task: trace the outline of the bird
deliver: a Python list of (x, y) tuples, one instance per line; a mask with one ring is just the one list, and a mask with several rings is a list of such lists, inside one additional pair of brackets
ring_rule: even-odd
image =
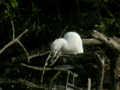
[(69, 31), (71, 32), (67, 32), (63, 37), (64, 38), (58, 38), (53, 41), (51, 45), (51, 52), (55, 55), (53, 56), (60, 55), (71, 54), (75, 55), (84, 53), (83, 44), (81, 37), (77, 32)]
[[(66, 55), (64, 54), (72, 55), (70, 54), (75, 55), (84, 53), (83, 44), (82, 39), (78, 33), (76, 32), (71, 31), (66, 33), (65, 34), (61, 39), (61, 37), (54, 40), (51, 45), (51, 52), (52, 52), (54, 56), (52, 57), (59, 57), (61, 55)], [(68, 62), (70, 62), (68, 63), (72, 62), (72, 65), (68, 64), (70, 65), (59, 65), (61, 66), (57, 65), (60, 67), (68, 70), (69, 69), (74, 69), (75, 67), (75, 66), (79, 66), (80, 69), (81, 67), (81, 65), (77, 65), (77, 64), (73, 62), (73, 58), (71, 61), (71, 55), (70, 58)], [(54, 62), (53, 60), (51, 66), (54, 65), (58, 58), (56, 59), (54, 59)], [(73, 78), (75, 78), (73, 74), (72, 73)], [(82, 69), (79, 70), (83, 70), (83, 66)], [(73, 84), (75, 83), (73, 82), (72, 82)], [(74, 64), (74, 67), (73, 65)]]

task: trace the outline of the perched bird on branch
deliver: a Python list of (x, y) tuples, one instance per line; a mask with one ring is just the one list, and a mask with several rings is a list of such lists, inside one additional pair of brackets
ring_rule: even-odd
[(77, 32), (67, 32), (64, 36), (63, 38), (59, 38), (53, 41), (53, 43), (51, 45), (51, 50), (54, 55), (55, 56), (60, 55), (63, 54), (61, 55), (67, 54), (71, 54), (75, 55), (80, 54), (84, 52), (83, 48), (83, 44), (82, 40), (80, 36)]

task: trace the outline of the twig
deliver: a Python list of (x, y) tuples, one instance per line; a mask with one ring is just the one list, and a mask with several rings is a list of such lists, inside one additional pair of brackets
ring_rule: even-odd
[(13, 33), (12, 36), (13, 41), (15, 38), (15, 29), (13, 20), (11, 20), (12, 30)]
[(0, 54), (4, 52), (7, 48), (16, 42), (16, 39), (15, 39), (11, 41), (7, 44), (0, 50)]
[(66, 69), (60, 68), (51, 68), (45, 67), (47, 68), (33, 66), (25, 64), (26, 63), (21, 63), (21, 66), (31, 69), (39, 71), (44, 71), (42, 70), (47, 71), (52, 71), (50, 70), (59, 71), (71, 71)]
[(30, 55), (29, 54), (29, 59), (32, 59), (36, 57), (45, 55), (51, 52), (49, 51), (51, 50), (47, 51), (43, 53), (37, 53)]
[(61, 71), (58, 71), (53, 77), (50, 81), (51, 81), (50, 85), (51, 87), (54, 81), (61, 73)]
[(97, 39), (101, 41), (112, 48), (113, 48), (120, 52), (120, 45), (115, 39), (108, 37), (101, 33), (97, 31), (94, 31), (92, 35), (95, 39)]
[(27, 57), (28, 61), (29, 62), (30, 62), (29, 55), (29, 53), (22, 43), (18, 40), (16, 40), (19, 45), (21, 46), (25, 53)]
[(16, 39), (20, 39), (24, 34), (28, 32), (28, 29), (24, 29), (26, 30), (20, 34)]
[(84, 45), (101, 45), (103, 43), (101, 41), (96, 39), (91, 38), (89, 39), (82, 39)]
[(91, 90), (91, 78), (88, 78), (88, 90)]
[(102, 68), (104, 66), (105, 62), (104, 57), (102, 57), (97, 53), (95, 53), (102, 65)]
[(28, 87), (35, 88), (40, 88), (40, 86), (34, 83), (27, 80), (22, 79), (18, 79), (18, 83), (22, 83), (20, 84), (24, 85)]
[(99, 89), (97, 90), (102, 90), (103, 88), (104, 75), (105, 70), (104, 69), (105, 61), (104, 57), (100, 57), (100, 56), (97, 52), (96, 54), (101, 63), (102, 67), (101, 76)]
[(51, 51), (50, 53), (45, 61), (45, 66), (44, 64), (43, 71), (41, 77), (41, 85), (43, 82), (44, 75), (45, 73), (45, 69), (48, 64), (49, 59), (50, 61), (51, 55)]
[(67, 77), (66, 88), (66, 90), (67, 90), (69, 82), (70, 75), (70, 71), (69, 70)]
[(0, 51), (0, 55), (1, 54), (9, 47), (15, 43), (16, 43), (16, 41), (22, 37), (28, 30), (27, 28), (25, 31), (20, 34), (17, 38), (11, 41), (5, 45), (4, 46)]

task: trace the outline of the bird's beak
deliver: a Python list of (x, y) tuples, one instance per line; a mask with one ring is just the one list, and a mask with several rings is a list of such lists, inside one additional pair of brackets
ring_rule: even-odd
[(53, 54), (53, 58), (58, 57), (56, 56), (61, 56), (62, 53), (61, 50), (57, 51), (55, 50)]
[(59, 58), (61, 54), (61, 51), (55, 51), (53, 57), (51, 58), (51, 62), (50, 66), (54, 65), (57, 61)]
[(53, 54), (53, 58), (55, 58), (56, 57), (58, 52), (55, 50)]

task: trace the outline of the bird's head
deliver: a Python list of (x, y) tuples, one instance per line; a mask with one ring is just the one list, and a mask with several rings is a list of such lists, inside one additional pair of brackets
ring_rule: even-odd
[(52, 44), (51, 45), (51, 50), (54, 55), (54, 56), (59, 55), (63, 54), (62, 53), (62, 50), (64, 46), (66, 43), (65, 39), (61, 38), (54, 40)]

